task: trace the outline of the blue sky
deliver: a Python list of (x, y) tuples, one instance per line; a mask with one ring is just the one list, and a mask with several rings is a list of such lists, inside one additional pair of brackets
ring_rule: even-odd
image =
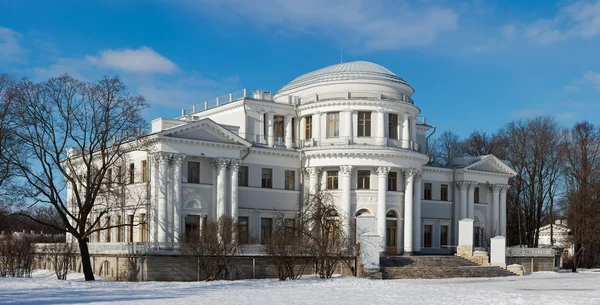
[(241, 88), (276, 90), (299, 75), (340, 61), (340, 47), (344, 49), (343, 61), (366, 60), (383, 65), (408, 81), (416, 90), (414, 97), (424, 116), (441, 131), (450, 129), (465, 137), (475, 129), (493, 132), (510, 120), (548, 113), (566, 125), (582, 120), (600, 123), (597, 117), (600, 107), (600, 1), (460, 1), (296, 0), (268, 0), (254, 1), (230, 0), (114, 1), (8, 1), (0, 1), (0, 71), (39, 80), (66, 73), (85, 80), (93, 80), (105, 75), (120, 75), (131, 92), (144, 95), (152, 107), (145, 113), (148, 120), (161, 116), (177, 117), (181, 109)]

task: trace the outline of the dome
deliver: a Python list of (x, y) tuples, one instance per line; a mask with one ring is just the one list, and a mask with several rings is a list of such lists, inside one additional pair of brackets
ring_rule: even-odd
[(403, 84), (408, 85), (404, 80), (386, 68), (374, 63), (363, 61), (354, 61), (352, 62), (345, 62), (333, 65), (304, 74), (300, 76), (281, 88), (278, 92), (279, 93), (312, 84), (331, 81), (354, 80), (358, 79), (390, 81)]

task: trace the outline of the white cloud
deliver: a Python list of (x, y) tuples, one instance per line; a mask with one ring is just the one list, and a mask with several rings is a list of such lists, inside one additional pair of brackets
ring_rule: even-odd
[(386, 3), (374, 0), (332, 0), (328, 1), (318, 0), (274, 0), (256, 1), (234, 0), (182, 0), (187, 6), (200, 12), (205, 11), (207, 5), (226, 11), (229, 17), (234, 19), (233, 14), (240, 15), (260, 26), (275, 26), (284, 29), (288, 33), (303, 33), (310, 32), (330, 39), (346, 46), (357, 46), (362, 49), (369, 50), (389, 50), (425, 46), (433, 43), (441, 33), (457, 30), (459, 16), (454, 10), (434, 5), (423, 7), (396, 2)]
[(583, 77), (585, 81), (592, 85), (596, 90), (600, 91), (600, 73), (591, 71), (587, 71), (589, 72), (584, 73)]
[(4, 27), (0, 27), (0, 61), (4, 60), (9, 61), (14, 61), (18, 59), (22, 54), (24, 50), (22, 48), (19, 43), (19, 40), (21, 36), (20, 34), (10, 29)]
[(126, 49), (114, 50), (110, 49), (102, 51), (98, 56), (86, 56), (86, 60), (90, 63), (100, 67), (107, 68), (129, 72), (144, 73), (171, 73), (177, 71), (178, 67), (173, 62), (148, 47), (143, 46), (138, 49)]

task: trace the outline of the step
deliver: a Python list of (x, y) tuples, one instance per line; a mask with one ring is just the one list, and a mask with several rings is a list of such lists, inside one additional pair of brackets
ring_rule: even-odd
[(493, 266), (484, 266), (466, 267), (388, 267), (381, 268), (382, 279), (415, 279), (419, 278), (424, 279), (450, 278), (477, 277), (499, 277), (514, 276), (515, 274), (499, 267)]
[(475, 263), (457, 256), (394, 256), (392, 257), (380, 257), (380, 266), (383, 267), (441, 267), (464, 266), (479, 266)]

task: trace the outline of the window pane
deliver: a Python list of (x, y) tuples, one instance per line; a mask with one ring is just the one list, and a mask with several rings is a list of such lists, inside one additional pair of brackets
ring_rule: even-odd
[(248, 167), (246, 166), (240, 166), (238, 172), (238, 185), (241, 186), (248, 186)]
[(265, 188), (272, 188), (272, 169), (267, 169), (263, 168), (262, 171), (262, 187)]

